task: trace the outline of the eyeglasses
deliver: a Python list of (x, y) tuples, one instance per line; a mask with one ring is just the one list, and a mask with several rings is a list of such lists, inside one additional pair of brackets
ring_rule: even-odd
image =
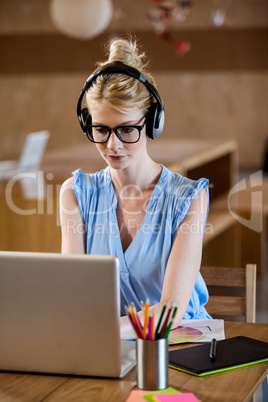
[(86, 132), (87, 138), (91, 141), (95, 143), (104, 143), (108, 141), (111, 135), (112, 131), (114, 131), (119, 140), (124, 143), (135, 143), (139, 141), (142, 129), (143, 129), (146, 123), (146, 119), (143, 124), (138, 126), (118, 126), (114, 128), (111, 128), (107, 126), (101, 125), (85, 125)]

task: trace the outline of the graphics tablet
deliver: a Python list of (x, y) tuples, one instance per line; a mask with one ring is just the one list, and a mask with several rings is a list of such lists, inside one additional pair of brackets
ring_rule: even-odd
[(217, 344), (216, 359), (210, 359), (210, 343), (177, 350), (173, 350), (169, 352), (169, 367), (180, 370), (194, 375), (201, 376), (233, 369), (258, 363), (268, 361), (268, 343), (242, 336), (235, 337), (218, 341)]

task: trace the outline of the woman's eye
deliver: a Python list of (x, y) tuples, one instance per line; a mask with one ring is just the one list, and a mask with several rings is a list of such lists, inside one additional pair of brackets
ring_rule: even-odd
[(132, 133), (133, 129), (133, 127), (121, 127), (120, 129), (120, 133), (123, 134), (128, 134)]
[(101, 127), (97, 127), (96, 126), (95, 131), (100, 134), (106, 135), (108, 131), (107, 128)]

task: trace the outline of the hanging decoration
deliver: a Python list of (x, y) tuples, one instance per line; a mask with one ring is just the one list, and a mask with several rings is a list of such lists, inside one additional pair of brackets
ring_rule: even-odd
[(173, 46), (174, 46), (175, 51), (177, 55), (182, 56), (189, 52), (191, 48), (191, 44), (187, 41), (186, 41), (180, 40), (182, 41), (175, 41)]
[(225, 24), (226, 22), (226, 17), (227, 9), (229, 5), (229, 0), (213, 0), (213, 4), (211, 13), (211, 17), (213, 25), (219, 27)]
[(181, 0), (173, 1), (175, 0), (149, 0), (149, 2), (153, 4), (153, 8), (148, 12), (148, 18), (153, 26), (155, 32), (158, 38), (167, 42), (174, 48), (175, 54), (179, 56), (183, 56), (190, 51), (191, 47), (191, 43), (182, 39), (177, 40), (172, 33), (172, 29), (171, 25), (175, 22), (182, 22), (186, 20), (190, 13), (193, 5), (193, 1)]
[(110, 23), (113, 13), (113, 6), (111, 0), (51, 0), (50, 7), (50, 16), (57, 30), (66, 35), (77, 39), (81, 39), (85, 40), (93, 38), (103, 32)]

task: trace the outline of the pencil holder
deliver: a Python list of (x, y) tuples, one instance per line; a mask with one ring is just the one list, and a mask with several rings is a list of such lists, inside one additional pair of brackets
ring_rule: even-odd
[(154, 390), (163, 389), (167, 388), (168, 384), (168, 339), (163, 338), (158, 340), (149, 340), (137, 339), (136, 350), (136, 358), (137, 362), (136, 369), (137, 387), (141, 389), (150, 390)]

